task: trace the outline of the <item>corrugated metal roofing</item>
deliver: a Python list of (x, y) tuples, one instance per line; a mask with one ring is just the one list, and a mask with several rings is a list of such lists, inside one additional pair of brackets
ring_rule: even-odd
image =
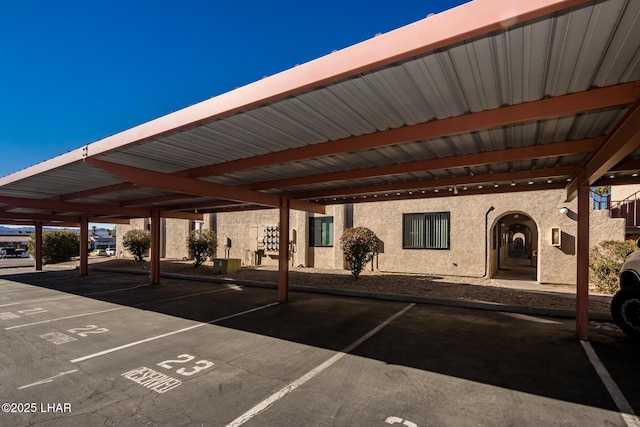
[[(583, 166), (589, 155), (585, 153), (501, 162), (499, 154), (505, 150), (609, 135), (628, 110), (630, 105), (616, 106), (590, 112), (569, 112), (563, 116), (451, 134), (445, 136), (365, 149), (351, 148), (349, 138), (467, 115), (565, 95), (640, 81), (640, 1), (607, 0), (591, 2), (464, 40), (382, 66), (377, 66), (321, 85), (271, 99), (267, 102), (187, 126), (141, 141), (134, 140), (96, 156), (100, 160), (168, 174), (189, 175), (189, 170), (213, 165), (209, 175), (201, 177), (202, 181), (230, 186), (250, 186), (270, 181), (286, 179), (488, 152), (496, 152), (496, 163), (451, 169), (421, 171), (378, 178), (369, 176), (339, 182), (286, 186), (280, 189), (300, 194), (321, 190), (340, 189), (450, 177), (462, 177), (565, 166)], [(127, 181), (78, 160), (22, 178), (0, 180), (0, 196), (46, 199), (96, 189), (96, 194), (81, 195), (75, 202), (127, 205), (131, 200), (170, 196), (174, 190), (131, 188), (100, 194), (99, 189)], [(281, 152), (285, 155), (294, 150), (343, 140), (343, 150), (337, 154), (313, 156), (293, 161), (272, 158), (268, 164), (217, 173), (214, 166)], [(217, 199), (196, 197), (144, 206), (177, 205)]]

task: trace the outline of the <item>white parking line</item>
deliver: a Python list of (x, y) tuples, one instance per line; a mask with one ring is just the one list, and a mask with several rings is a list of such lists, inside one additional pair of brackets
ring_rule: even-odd
[(76, 369), (74, 370), (69, 371), (65, 372), (62, 372), (52, 377), (30, 384), (22, 386), (18, 388), (19, 390), (27, 388), (34, 386), (52, 382), (54, 379), (68, 374), (77, 372), (78, 370)]
[(581, 343), (591, 363), (594, 367), (601, 380), (605, 386), (616, 405), (623, 419), (628, 427), (640, 427), (640, 419), (635, 414), (632, 408), (619, 388), (599, 358), (589, 342), (581, 340)]
[(10, 330), (15, 329), (37, 325), (47, 323), (74, 318), (87, 316), (95, 314), (99, 314), (114, 311), (125, 309), (131, 307), (118, 307), (115, 308), (104, 310), (85, 313), (52, 319), (26, 324), (18, 325), (5, 328), (5, 330)]
[(561, 324), (562, 322), (551, 320), (541, 318), (523, 314), (515, 313), (500, 312), (500, 314), (511, 317), (519, 319), (524, 320), (540, 323), (553, 324)]
[(54, 300), (65, 299), (74, 297), (78, 297), (78, 295), (71, 295), (67, 296), (48, 298), (43, 298), (39, 299), (27, 300), (19, 302), (16, 302), (0, 305), (0, 307), (14, 306), (15, 305), (26, 304), (36, 302), (52, 301)]
[(170, 336), (191, 330), (207, 325), (216, 323), (225, 320), (240, 316), (274, 306), (280, 303), (275, 302), (249, 310), (215, 319), (208, 322), (198, 324), (185, 328), (159, 335), (130, 343), (85, 356), (71, 360), (70, 363), (75, 363), (80, 362), (101, 356), (134, 346)]
[(5, 290), (0, 291), (0, 293), (11, 293), (29, 291), (40, 290), (44, 288), (29, 286), (28, 287), (12, 288), (7, 290), (2, 287)]
[(113, 293), (131, 290), (139, 288), (143, 287), (141, 286), (143, 285), (138, 285), (133, 287), (125, 288), (108, 290), (104, 291), (100, 291), (84, 294), (78, 294), (81, 296), (90, 296), (104, 294), (109, 293)]
[(287, 385), (270, 396), (225, 426), (227, 427), (236, 427), (245, 423), (268, 408), (276, 402), (317, 375), (337, 362), (368, 339), (402, 315), (416, 304), (412, 303), (406, 307), (393, 315), (379, 325), (332, 357), (293, 382)]
[(47, 320), (25, 324), (6, 327), (5, 330), (9, 330), (27, 327), (47, 323), (70, 319), (78, 317), (82, 317), (91, 315), (104, 313), (129, 308), (136, 308), (151, 304), (165, 302), (211, 293), (219, 292), (228, 290), (233, 288), (224, 288), (184, 295), (176, 297), (163, 299), (159, 300), (149, 301), (133, 305), (91, 312), (68, 316)]
[(143, 303), (132, 305), (132, 307), (140, 307), (146, 305), (171, 301), (202, 295), (211, 293), (215, 293), (234, 289), (230, 288), (224, 288), (222, 289), (217, 289), (206, 291), (189, 294), (158, 300), (151, 301), (147, 301)]

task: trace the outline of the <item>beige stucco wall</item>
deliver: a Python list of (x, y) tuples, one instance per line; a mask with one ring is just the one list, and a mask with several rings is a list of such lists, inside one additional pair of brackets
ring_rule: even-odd
[[(564, 190), (553, 190), (477, 196), (465, 196), (461, 194), (453, 197), (353, 204), (353, 226), (364, 226), (373, 230), (382, 241), (382, 251), (377, 260), (377, 267), (383, 271), (409, 272), (480, 277), (485, 275), (485, 267), (490, 274), (497, 264), (490, 237), (492, 228), (499, 224), (499, 219), (509, 214), (518, 213), (531, 217), (538, 234), (534, 247), (538, 250), (539, 280), (546, 282), (571, 283), (575, 276), (575, 244), (576, 220), (560, 213), (559, 208), (565, 205), (575, 213), (575, 203), (564, 204), (565, 194)], [(339, 238), (347, 224), (349, 205), (327, 206), (326, 216), (334, 216), (334, 246), (330, 248), (308, 248), (309, 218), (317, 215), (291, 211), (291, 232), (296, 229), (297, 241), (292, 264), (330, 269), (344, 269), (344, 263), (339, 244)], [(451, 225), (450, 250), (426, 250), (402, 249), (402, 213), (437, 212), (450, 211)], [(217, 214), (217, 232), (221, 242), (228, 236), (233, 240), (230, 256), (243, 259), (244, 264), (252, 264), (250, 257), (245, 256), (246, 249), (250, 247), (249, 226), (278, 225), (278, 210), (267, 210)], [(597, 239), (623, 229), (618, 225), (610, 224), (603, 217), (598, 223)], [(550, 241), (551, 227), (561, 227), (564, 238), (563, 248), (552, 247)], [(260, 259), (261, 264), (277, 265), (277, 257), (267, 256)], [(485, 228), (485, 215), (491, 206), (495, 208), (488, 214)], [(485, 250), (489, 254), (491, 262), (485, 262)]]
[(174, 219), (167, 218), (162, 220), (162, 224), (161, 231), (162, 235), (161, 242), (163, 243), (161, 252), (161, 256), (166, 258), (181, 259), (188, 256), (187, 238), (189, 234), (191, 221), (188, 220)]
[[(338, 240), (345, 227), (346, 214), (344, 205), (327, 206), (325, 215), (312, 214), (299, 211), (290, 211), (290, 228), (289, 233), (290, 239), (293, 243), (293, 250), (289, 260), (289, 265), (333, 269), (339, 269), (343, 267), (343, 259)], [(225, 213), (216, 214), (214, 229), (218, 236), (218, 243), (217, 257), (223, 257), (238, 258), (242, 260), (242, 265), (277, 265), (279, 261), (279, 253), (260, 250), (255, 252), (254, 234), (256, 229), (260, 240), (263, 235), (264, 227), (270, 225), (274, 226), (279, 225), (279, 210), (275, 209)], [(308, 248), (309, 217), (334, 216), (334, 246), (329, 248)], [(224, 248), (228, 237), (231, 241), (231, 248)]]
[(149, 219), (139, 218), (137, 219), (132, 219), (129, 225), (123, 224), (118, 224), (116, 227), (116, 256), (122, 258), (134, 258), (124, 247), (122, 243), (123, 237), (129, 230), (134, 229), (146, 229), (147, 224), (149, 223)]
[(640, 185), (635, 184), (633, 185), (616, 185), (611, 187), (611, 199), (613, 203), (624, 200), (633, 195), (640, 192)]
[[(493, 248), (494, 228), (499, 228), (507, 215), (518, 214), (523, 216), (520, 221), (538, 234), (531, 243), (538, 256), (533, 261), (537, 263), (538, 281), (545, 283), (575, 283), (577, 230), (576, 201), (565, 203), (566, 192), (562, 190), (541, 190), (535, 191), (476, 196), (466, 196), (462, 193), (457, 196), (328, 206), (325, 215), (294, 211), (290, 211), (290, 238), (294, 243), (289, 265), (331, 269), (345, 269), (339, 238), (347, 226), (364, 226), (374, 231), (383, 243), (376, 264), (380, 271), (483, 277), (486, 272), (489, 277), (497, 270), (498, 251)], [(278, 265), (278, 253), (256, 252), (256, 234), (261, 241), (264, 225), (279, 225), (279, 211), (276, 209), (210, 214), (205, 219), (205, 228), (212, 228), (218, 235), (217, 257), (240, 258), (243, 265)], [(402, 214), (409, 213), (450, 212), (450, 250), (422, 250), (402, 248)], [(163, 221), (163, 257), (181, 258), (187, 255), (185, 240), (190, 228), (190, 221), (167, 219)], [(607, 211), (592, 211), (590, 215), (590, 247), (604, 240), (623, 240), (625, 223), (623, 219), (610, 219)], [(308, 247), (309, 223), (312, 217), (332, 216), (334, 220), (334, 247)], [(122, 237), (129, 228), (145, 228), (148, 220), (133, 220), (130, 226), (117, 225), (117, 256), (129, 256), (122, 247)], [(551, 244), (551, 227), (561, 227), (563, 244), (558, 248)], [(569, 211), (566, 215), (560, 212), (560, 207), (567, 207)], [(225, 247), (228, 238), (232, 246)]]

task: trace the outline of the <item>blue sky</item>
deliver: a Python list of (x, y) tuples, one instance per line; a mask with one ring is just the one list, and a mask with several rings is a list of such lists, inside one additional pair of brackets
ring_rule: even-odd
[(55, 0), (0, 0), (0, 177), (209, 98), (351, 45), (463, 3), (465, 0), (419, 1), (389, 1), (369, 0), (306, 2), (295, 1), (261, 2), (168, 1), (162, 0)]

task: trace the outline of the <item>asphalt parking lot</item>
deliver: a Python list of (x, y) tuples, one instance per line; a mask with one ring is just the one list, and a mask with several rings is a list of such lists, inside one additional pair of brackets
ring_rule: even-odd
[(0, 271), (0, 384), (2, 409), (0, 425), (77, 426), (109, 425), (260, 426), (509, 426), (516, 425), (617, 426), (640, 425), (632, 412), (640, 413), (640, 344), (625, 337), (614, 325), (593, 322), (590, 344), (629, 408), (620, 410), (620, 396), (612, 397), (574, 333), (574, 321), (469, 309), (300, 293), (292, 293), (289, 303), (277, 304), (274, 290), (163, 278), (162, 285), (150, 287), (146, 276), (94, 272), (83, 278), (75, 271), (52, 271), (36, 273), (28, 269), (4, 269)]

